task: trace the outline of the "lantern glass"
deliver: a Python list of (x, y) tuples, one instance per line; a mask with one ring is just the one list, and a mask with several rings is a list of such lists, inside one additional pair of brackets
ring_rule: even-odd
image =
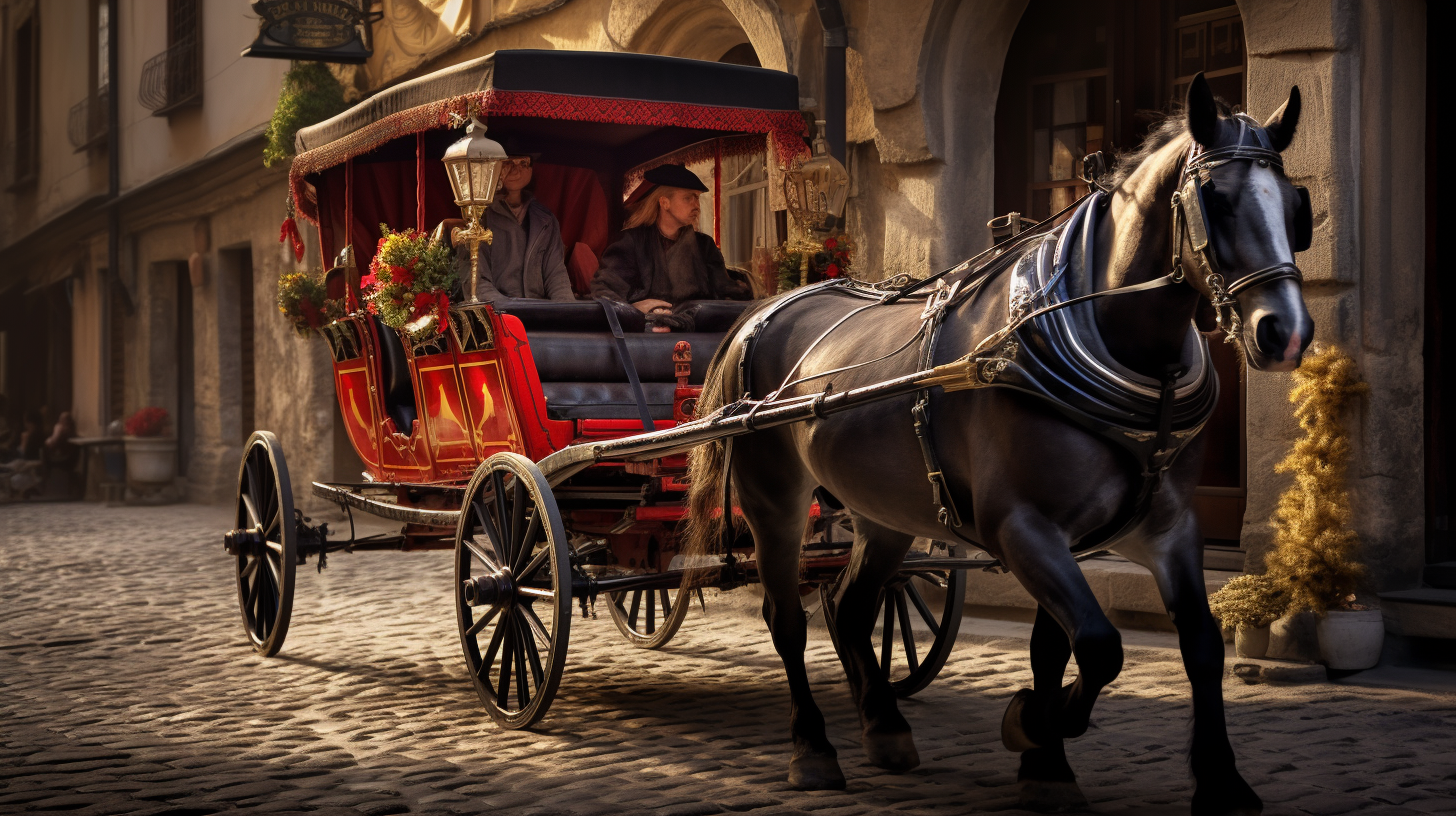
[(785, 183), (786, 202), (791, 215), (801, 228), (817, 232), (829, 232), (839, 224), (846, 204), (850, 179), (847, 171), (839, 161), (827, 153), (827, 146), (823, 137), (823, 120), (819, 124), (819, 134), (814, 143), (814, 155), (786, 174)]
[(465, 136), (451, 145), (446, 151), (442, 161), (446, 166), (456, 204), (468, 220), (479, 221), (492, 202), (496, 193), (502, 162), (508, 157), (501, 145), (485, 135), (486, 126), (478, 119), (473, 119), (467, 127)]

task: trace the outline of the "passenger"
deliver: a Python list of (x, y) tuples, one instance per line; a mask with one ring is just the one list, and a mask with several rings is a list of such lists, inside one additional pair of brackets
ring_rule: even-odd
[(752, 299), (750, 284), (730, 277), (722, 253), (710, 237), (695, 231), (700, 212), (699, 193), (708, 191), (697, 176), (680, 164), (667, 164), (649, 170), (627, 204), (634, 206), (619, 239), (605, 250), (591, 288), (592, 295), (630, 303), (645, 314), (669, 315), (674, 307), (689, 300)]
[[(559, 222), (551, 211), (535, 199), (527, 188), (533, 177), (531, 156), (512, 156), (502, 167), (502, 187), (486, 214), (484, 226), (493, 232), (493, 243), (479, 245), (479, 277), (476, 294), (480, 301), (491, 302), (504, 297), (575, 301), (565, 263), (564, 246)], [(463, 286), (468, 286), (470, 265), (467, 251), (457, 251), (456, 268)], [(443, 223), (445, 235), (449, 235), (452, 228), (465, 225), (461, 219), (448, 219)]]

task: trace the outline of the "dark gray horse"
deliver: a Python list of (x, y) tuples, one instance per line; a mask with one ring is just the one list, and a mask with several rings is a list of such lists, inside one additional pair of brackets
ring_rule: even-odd
[[(1176, 628), (1193, 695), (1194, 813), (1258, 813), (1262, 802), (1239, 775), (1227, 736), (1222, 697), (1223, 641), (1208, 608), (1202, 573), (1202, 540), (1191, 502), (1202, 459), (1201, 415), (1158, 481), (1145, 481), (1128, 449), (1068, 418), (1055, 402), (1016, 388), (985, 387), (935, 394), (927, 409), (933, 448), (961, 526), (949, 530), (940, 520), (912, 419), (913, 397), (886, 400), (817, 420), (760, 431), (731, 442), (731, 486), (753, 538), (765, 598), (763, 611), (792, 691), (790, 784), (814, 790), (846, 784), (809, 687), (803, 657), (807, 624), (800, 603), (800, 536), (816, 487), (848, 509), (855, 542), (832, 623), (862, 721), (864, 750), (877, 766), (903, 771), (919, 764), (910, 729), (876, 663), (870, 640), (878, 598), (916, 536), (972, 543), (1001, 561), (1039, 603), (1030, 647), (1035, 689), (1017, 693), (1002, 725), (1006, 746), (1021, 753), (1022, 793), (1031, 807), (1073, 804), (1081, 799), (1062, 741), (1085, 733), (1098, 692), (1118, 675), (1124, 660), (1119, 633), (1104, 616), (1073, 555), (1089, 542), (1104, 544), (1151, 571)], [(1106, 366), (1168, 398), (1172, 374), (1207, 365), (1206, 348), (1189, 322), (1211, 330), (1213, 316), (1241, 342), (1250, 368), (1293, 370), (1313, 334), (1292, 253), (1308, 245), (1308, 198), (1284, 177), (1278, 154), (1293, 139), (1301, 105), (1298, 91), (1263, 125), (1220, 107), (1200, 74), (1189, 88), (1185, 115), (1167, 121), (1116, 171), (1110, 191), (1088, 205), (1079, 236), (1086, 263), (1065, 273), (1066, 296), (1150, 284), (1055, 313), (1083, 313), (1081, 342), (1099, 348)], [(698, 406), (699, 417), (742, 398), (846, 390), (925, 368), (906, 342), (921, 330), (924, 300), (866, 308), (818, 338), (867, 301), (831, 286), (786, 304), (756, 330), (751, 365), (742, 371), (744, 341), (775, 300), (747, 315), (713, 362)], [(1018, 292), (1014, 274), (986, 275), (969, 296), (950, 300), (933, 358), (936, 365), (987, 351), (985, 340), (1008, 325), (1008, 310), (1043, 308), (1042, 292)], [(721, 535), (725, 443), (694, 451), (691, 494), (695, 547), (713, 548)], [(1141, 513), (1127, 514), (1145, 483), (1157, 487)], [(1197, 200), (1170, 208), (1176, 191), (1196, 193)], [(1074, 655), (1079, 675), (1063, 687), (1063, 672)], [(788, 387), (784, 384), (823, 372), (835, 373)]]

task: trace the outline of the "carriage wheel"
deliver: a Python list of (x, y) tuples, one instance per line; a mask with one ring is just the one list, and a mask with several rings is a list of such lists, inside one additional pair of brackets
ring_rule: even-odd
[(571, 617), (571, 574), (566, 537), (558, 508), (543, 473), (528, 459), (515, 453), (499, 453), (489, 458), (476, 471), (467, 488), (456, 535), (456, 608), (463, 649), (475, 688), (492, 719), (507, 729), (525, 729), (545, 715), (557, 690), (564, 669)]
[(232, 548), (235, 553), (238, 596), (245, 629), (256, 653), (271, 657), (281, 649), (290, 623), (297, 555), (297, 532), (291, 487), (283, 451), (275, 436), (268, 431), (256, 431), (249, 440), (240, 468), (235, 530), (229, 534), (233, 539)]
[[(680, 589), (633, 590), (610, 593), (608, 608), (614, 623), (630, 643), (641, 648), (656, 649), (668, 643), (677, 632), (693, 599), (701, 597), (702, 589)], [(684, 574), (684, 584), (690, 576)]]
[[(908, 697), (925, 688), (940, 672), (953, 649), (963, 613), (965, 584), (964, 571), (952, 570), (948, 572), (922, 575), (900, 572), (887, 585), (876, 613), (877, 622), (871, 640), (883, 674), (899, 697)], [(928, 601), (938, 594), (944, 594), (937, 604)]]

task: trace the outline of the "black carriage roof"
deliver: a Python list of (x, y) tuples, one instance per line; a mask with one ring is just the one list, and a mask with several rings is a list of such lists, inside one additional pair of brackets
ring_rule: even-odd
[(503, 50), (386, 89), (335, 117), (297, 132), (296, 151), (300, 153), (330, 144), (390, 116), (433, 103), (492, 90), (541, 93), (594, 98), (795, 113), (799, 105), (797, 76), (779, 71), (731, 64), (631, 53), (543, 50)]

